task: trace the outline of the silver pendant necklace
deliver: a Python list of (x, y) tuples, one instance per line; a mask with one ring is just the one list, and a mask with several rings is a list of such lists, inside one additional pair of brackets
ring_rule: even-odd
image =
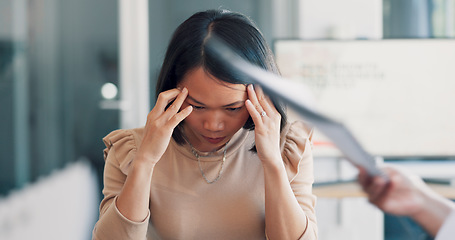
[(197, 151), (187, 139), (184, 135), (184, 137), (185, 141), (190, 145), (192, 153), (196, 158), (198, 163), (198, 166), (202, 176), (207, 183), (210, 184), (214, 183), (219, 180), (222, 174), (224, 168), (225, 160), (226, 162), (227, 143), (225, 144), (223, 154), (222, 162), (216, 178), (212, 179), (214, 180), (209, 180), (206, 176), (202, 168), (200, 158), (201, 157), (198, 153)]

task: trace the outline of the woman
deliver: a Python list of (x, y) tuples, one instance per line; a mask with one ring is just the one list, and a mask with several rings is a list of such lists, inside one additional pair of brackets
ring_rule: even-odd
[(261, 33), (248, 18), (240, 14), (222, 10), (211, 10), (204, 12), (196, 13), (179, 26), (171, 39), (158, 80), (156, 105), (149, 114), (145, 128), (114, 131), (104, 138), (107, 147), (105, 151), (104, 198), (100, 205), (100, 217), (93, 232), (93, 239), (266, 239), (317, 239), (317, 229), (314, 210), (315, 196), (311, 193), (313, 180), (310, 130), (301, 123), (288, 124), (282, 107), (266, 96), (258, 86), (240, 84), (240, 76), (221, 67), (205, 48), (208, 40), (216, 35), (237, 51), (244, 59), (269, 71), (278, 73), (272, 54)]

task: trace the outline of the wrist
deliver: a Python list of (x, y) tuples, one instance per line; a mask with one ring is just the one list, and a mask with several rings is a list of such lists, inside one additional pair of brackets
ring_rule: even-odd
[(263, 168), (265, 172), (277, 173), (281, 173), (285, 172), (285, 168), (284, 163), (280, 155), (279, 157), (277, 157), (271, 161), (262, 161)]
[(156, 164), (156, 162), (152, 161), (150, 161), (147, 159), (140, 157), (136, 157), (133, 161), (131, 166), (134, 172), (135, 171), (141, 171), (152, 172)]
[(422, 226), (430, 235), (435, 236), (439, 229), (442, 225), (444, 221), (451, 212), (453, 210), (453, 206), (451, 201), (431, 191), (426, 192), (422, 191), (420, 193), (422, 200), (417, 208), (417, 211), (410, 215), (410, 217)]
[(432, 196), (427, 193), (426, 193), (419, 191), (416, 197), (419, 200), (415, 201), (417, 202), (414, 211), (408, 216), (416, 220), (419, 219), (424, 218), (432, 211), (431, 207), (434, 203), (435, 205), (435, 201), (432, 197)]

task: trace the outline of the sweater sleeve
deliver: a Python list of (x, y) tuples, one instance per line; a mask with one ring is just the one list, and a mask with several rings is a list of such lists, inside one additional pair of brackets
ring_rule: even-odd
[(104, 197), (100, 204), (100, 214), (99, 219), (94, 228), (92, 235), (92, 239), (97, 240), (120, 240), (132, 239), (146, 239), (148, 224), (150, 216), (150, 211), (145, 219), (141, 222), (135, 222), (128, 219), (120, 213), (116, 205), (117, 196), (121, 191), (126, 180), (129, 166), (134, 158), (137, 146), (132, 130), (116, 130), (105, 137), (103, 140), (106, 146), (104, 153), (105, 164), (104, 171), (104, 186), (103, 191)]
[(315, 212), (316, 197), (312, 192), (312, 185), (314, 181), (312, 148), (312, 137), (313, 131), (302, 122), (298, 121), (288, 125), (282, 132), (283, 136), (281, 138), (282, 155), (285, 166), (290, 184), (296, 198), (299, 204), (307, 216), (307, 226), (300, 239), (317, 239), (317, 224)]
[(435, 238), (435, 240), (446, 240), (453, 239), (453, 235), (455, 224), (455, 210), (452, 210), (452, 211), (449, 215), (445, 220), (438, 232)]

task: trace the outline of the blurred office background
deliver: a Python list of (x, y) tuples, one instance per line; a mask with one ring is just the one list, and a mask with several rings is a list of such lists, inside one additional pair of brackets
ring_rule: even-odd
[[(90, 239), (92, 227), (98, 216), (97, 208), (101, 197), (104, 146), (101, 139), (112, 130), (143, 126), (147, 112), (154, 103), (155, 81), (171, 34), (178, 25), (196, 11), (212, 8), (224, 8), (244, 13), (255, 21), (271, 45), (280, 39), (322, 40), (326, 39), (351, 40), (356, 39), (421, 38), (453, 38), (455, 34), (455, 4), (453, 0), (193, 0), (96, 0), (0, 0), (0, 239), (27, 239), (30, 235), (42, 239)], [(320, 229), (320, 239), (418, 239), (430, 239), (416, 226), (407, 220), (385, 217), (362, 197), (344, 198), (320, 198), (317, 207)], [(316, 181), (334, 180), (333, 176), (338, 176), (342, 167), (350, 178), (356, 172), (336, 159), (315, 159)], [(409, 225), (409, 233), (395, 226), (404, 222)]]

